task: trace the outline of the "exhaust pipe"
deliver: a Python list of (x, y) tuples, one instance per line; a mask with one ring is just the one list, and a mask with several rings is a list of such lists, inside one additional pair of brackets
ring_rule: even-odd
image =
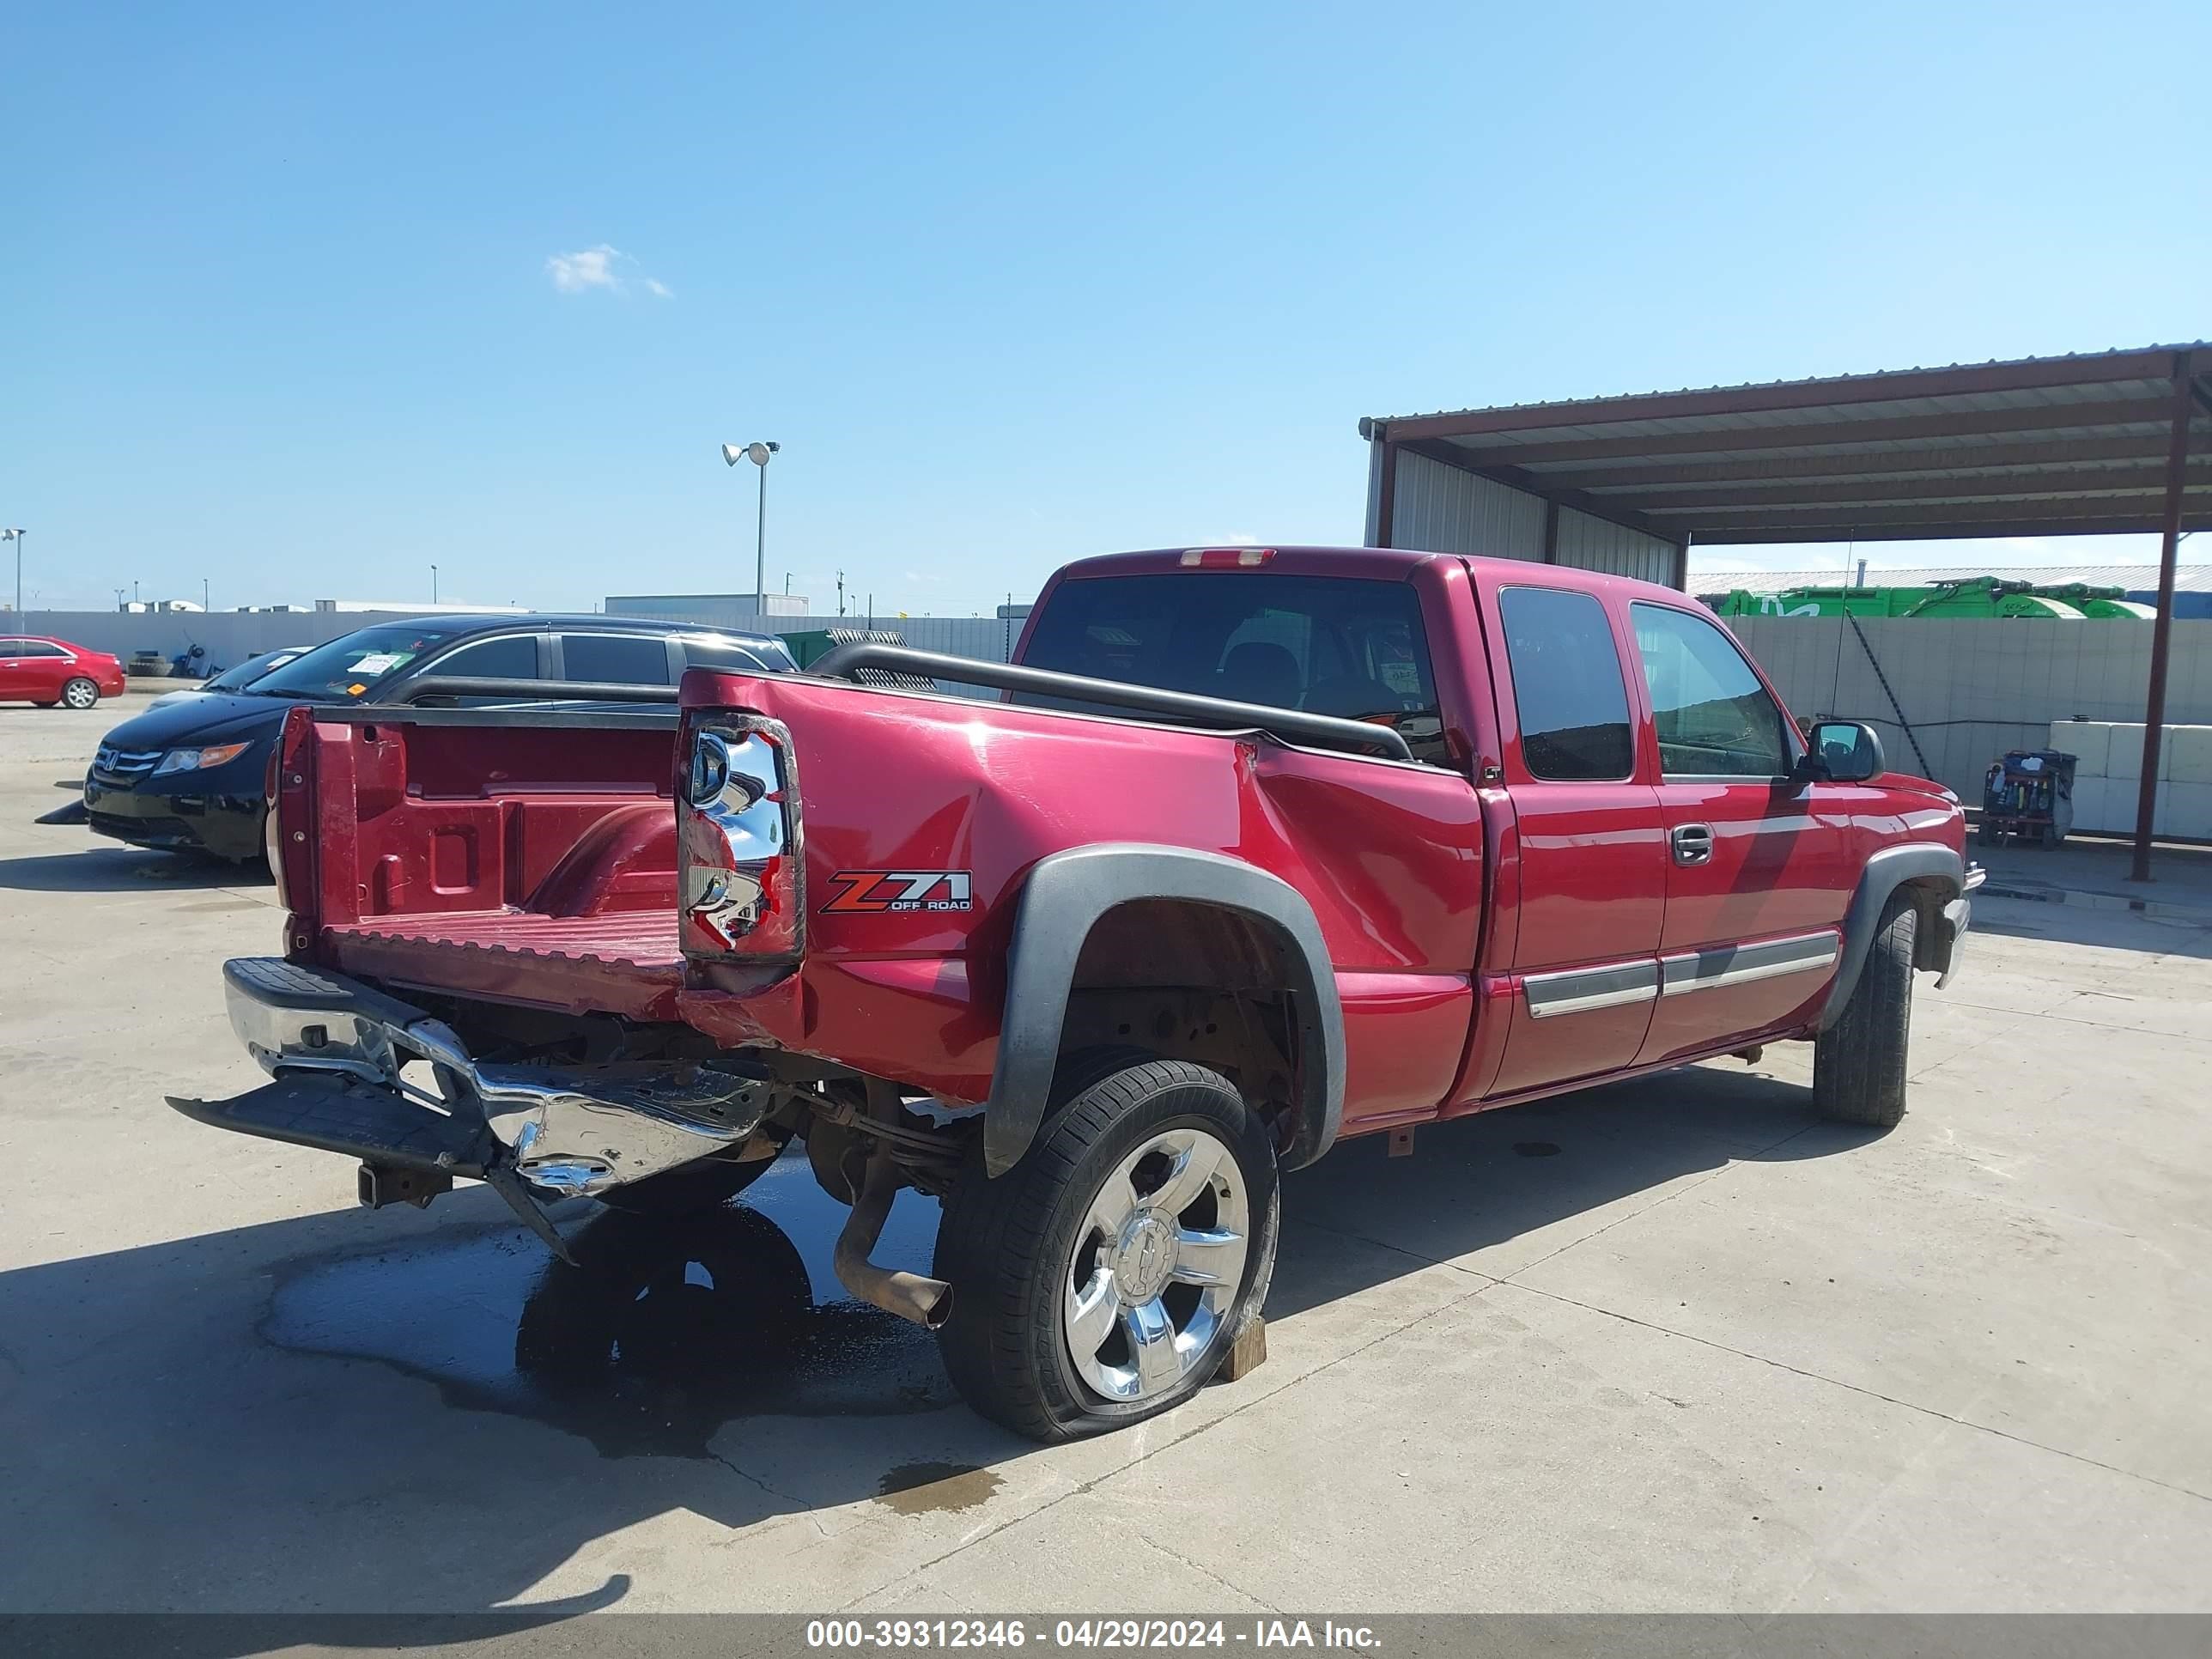
[(887, 1151), (878, 1150), (868, 1160), (865, 1181), (833, 1249), (833, 1267), (839, 1282), (856, 1297), (890, 1313), (933, 1330), (939, 1328), (950, 1314), (953, 1288), (944, 1280), (882, 1267), (867, 1260), (878, 1239), (901, 1183), (897, 1169)]

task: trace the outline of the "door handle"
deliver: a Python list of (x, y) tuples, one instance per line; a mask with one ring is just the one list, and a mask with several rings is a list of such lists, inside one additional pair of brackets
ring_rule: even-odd
[(1694, 823), (1677, 826), (1669, 833), (1674, 862), (1682, 866), (1698, 866), (1709, 863), (1713, 856), (1713, 830), (1708, 823)]

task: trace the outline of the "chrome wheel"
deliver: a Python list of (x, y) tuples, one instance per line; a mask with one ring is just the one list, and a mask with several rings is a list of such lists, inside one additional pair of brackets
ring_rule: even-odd
[(79, 678), (70, 680), (64, 690), (64, 701), (69, 708), (74, 710), (88, 709), (94, 706), (98, 699), (98, 688), (91, 680)]
[(1233, 1307), (1243, 1285), (1249, 1243), (1249, 1199), (1231, 1147), (1205, 1127), (1167, 1129), (1145, 1141), (1121, 1160), (1090, 1201), (1064, 1279), (1063, 1328), (1076, 1372), (1091, 1389), (1110, 1400), (1139, 1401), (1171, 1390), (1195, 1367)]

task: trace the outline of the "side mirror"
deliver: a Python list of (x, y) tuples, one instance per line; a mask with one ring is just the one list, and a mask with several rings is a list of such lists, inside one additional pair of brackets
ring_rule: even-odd
[(1813, 726), (1808, 737), (1808, 751), (1798, 769), (1801, 775), (1838, 782), (1863, 782), (1879, 776), (1887, 769), (1881, 742), (1875, 730), (1863, 723), (1847, 721), (1820, 721)]

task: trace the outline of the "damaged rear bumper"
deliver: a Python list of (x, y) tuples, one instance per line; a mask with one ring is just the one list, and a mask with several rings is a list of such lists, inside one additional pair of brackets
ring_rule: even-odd
[[(448, 1026), (428, 1013), (362, 982), (276, 958), (238, 958), (224, 964), (226, 998), (234, 1030), (275, 1082), (229, 1101), (169, 1100), (179, 1111), (218, 1127), (357, 1157), (364, 1162), (363, 1201), (377, 1202), (370, 1176), (385, 1170), (488, 1180), (498, 1187), (519, 1179), (545, 1196), (593, 1195), (743, 1145), (759, 1128), (770, 1101), (767, 1081), (716, 1067), (628, 1064), (569, 1066), (479, 1062)], [(416, 1183), (402, 1178), (386, 1183), (394, 1195), (413, 1199)]]

